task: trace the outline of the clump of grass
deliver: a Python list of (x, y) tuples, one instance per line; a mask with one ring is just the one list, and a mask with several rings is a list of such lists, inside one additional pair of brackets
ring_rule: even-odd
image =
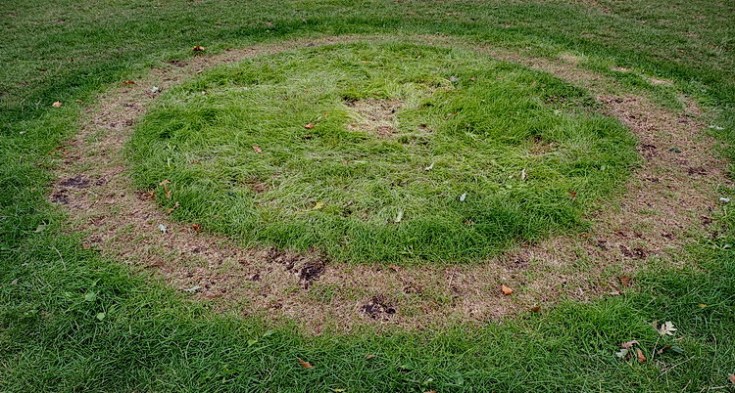
[[(138, 127), (129, 149), (137, 187), (158, 190), (161, 204), (174, 208), (173, 216), (240, 239), (245, 245), (262, 244), (300, 250), (319, 248), (338, 260), (361, 262), (464, 261), (492, 254), (518, 240), (532, 241), (551, 234), (585, 228), (584, 214), (620, 186), (637, 160), (633, 138), (621, 124), (596, 112), (594, 101), (584, 92), (547, 75), (462, 50), (393, 43), (337, 45), (306, 49), (249, 60), (234, 66), (221, 67), (164, 95)], [(169, 180), (167, 195), (160, 183)]]

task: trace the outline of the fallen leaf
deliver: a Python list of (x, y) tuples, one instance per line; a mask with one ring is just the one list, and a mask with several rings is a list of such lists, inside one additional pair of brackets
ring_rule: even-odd
[(636, 348), (636, 353), (638, 362), (641, 363), (641, 364), (646, 362), (647, 360), (647, 359), (643, 353), (642, 349)]
[(501, 284), (501, 290), (504, 295), (508, 296), (512, 294), (513, 293), (513, 289), (503, 284), (502, 286)]
[(615, 352), (615, 356), (621, 359), (627, 359), (629, 354), (629, 350), (624, 348), (617, 352)]
[(62, 105), (63, 104), (59, 101), (55, 101), (52, 105), (52, 107), (56, 108), (60, 108)]
[(424, 168), (425, 171), (429, 171), (433, 169), (434, 165), (434, 163), (433, 161), (430, 165)]
[(731, 383), (734, 384), (735, 384), (735, 374), (729, 374), (728, 378)]
[(527, 177), (526, 169), (524, 169), (526, 168), (522, 169), (521, 174), (521, 180), (524, 180), (525, 181)]
[(171, 191), (168, 187), (168, 184), (172, 183), (167, 179), (166, 179), (159, 183), (163, 188), (164, 189), (164, 193), (167, 199), (171, 199), (172, 195)]
[(317, 201), (314, 207), (313, 206), (313, 210), (318, 210), (324, 207), (325, 205), (326, 204), (322, 201)]
[(206, 48), (200, 45), (197, 45), (192, 48), (192, 50), (195, 52), (203, 52), (207, 49)]
[(663, 336), (666, 335), (673, 336), (677, 330), (674, 326), (674, 324), (670, 321), (666, 321), (657, 328), (658, 333)]
[(434, 390), (431, 390), (423, 392), (424, 393), (438, 393)]
[(308, 369), (313, 368), (313, 365), (309, 362), (305, 361), (300, 358), (297, 358), (299, 363), (300, 364), (302, 368)]
[(96, 318), (100, 321), (104, 320), (106, 316), (106, 313), (102, 312), (98, 313), (97, 312)]
[(202, 225), (194, 223), (196, 224), (192, 224), (191, 227), (194, 231), (197, 234), (201, 232), (201, 226)]
[(569, 193), (570, 197), (573, 201), (577, 199), (577, 192), (572, 190), (573, 191), (569, 191)]
[(460, 194), (459, 200), (460, 202), (464, 202), (466, 200), (467, 194), (466, 192), (461, 195)]
[(699, 303), (701, 304), (698, 304), (698, 307), (703, 309), (708, 307), (708, 305), (703, 303)]
[(257, 145), (252, 145), (253, 150), (257, 153), (259, 154), (262, 153), (262, 149)]
[(369, 354), (365, 356), (366, 361), (367, 360), (370, 360), (376, 357), (377, 356), (373, 354)]
[(632, 340), (620, 344), (620, 347), (625, 349), (629, 349), (635, 346), (635, 345), (639, 345), (639, 342), (636, 340)]
[(541, 311), (541, 307), (538, 305), (536, 305), (531, 308), (531, 310), (532, 312), (537, 313)]
[(186, 292), (190, 293), (194, 293), (199, 292), (199, 291), (201, 288), (201, 286), (197, 285), (194, 286), (184, 290)]
[(122, 85), (135, 85), (136, 83), (135, 81), (131, 80), (126, 80), (122, 82)]
[(305, 127), (303, 128), (308, 129), (312, 129), (314, 128), (314, 124), (313, 123), (309, 123), (303, 126)]
[(631, 277), (626, 275), (623, 275), (619, 277), (619, 280), (622, 286), (625, 287), (630, 287), (632, 282), (632, 278)]
[(179, 202), (176, 202), (174, 206), (171, 208), (167, 209), (167, 214), (170, 214), (175, 210), (180, 207), (180, 206)]

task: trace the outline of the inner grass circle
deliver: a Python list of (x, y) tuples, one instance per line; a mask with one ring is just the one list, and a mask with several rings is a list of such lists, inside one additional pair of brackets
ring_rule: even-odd
[(549, 75), (463, 49), (400, 43), (357, 43), (305, 48), (251, 59), (205, 72), (194, 80), (165, 92), (137, 126), (128, 151), (137, 188), (155, 191), (156, 199), (174, 218), (234, 238), (244, 246), (273, 246), (284, 249), (321, 252), (338, 261), (407, 263), (426, 262), (468, 262), (492, 255), (518, 242), (536, 241), (546, 236), (578, 232), (588, 225), (587, 217), (621, 187), (638, 158), (633, 137), (617, 120), (601, 114), (594, 100), (586, 92)]

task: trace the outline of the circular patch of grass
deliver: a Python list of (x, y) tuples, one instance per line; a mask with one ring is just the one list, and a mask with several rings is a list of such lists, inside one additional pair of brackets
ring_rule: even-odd
[(529, 241), (586, 227), (584, 216), (620, 188), (637, 159), (634, 139), (618, 121), (597, 112), (595, 101), (583, 91), (548, 75), (489, 58), (468, 50), (397, 43), (360, 43), (308, 48), (249, 60), (209, 71), (188, 83), (164, 93), (137, 127), (128, 151), (137, 187), (156, 190), (156, 200), (176, 218), (236, 238), (245, 245), (268, 245), (298, 250), (316, 249), (337, 260), (363, 262), (466, 261), (496, 253), (516, 241)]

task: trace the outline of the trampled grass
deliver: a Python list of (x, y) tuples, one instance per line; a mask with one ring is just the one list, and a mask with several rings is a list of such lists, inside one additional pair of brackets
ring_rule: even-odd
[[(193, 45), (206, 45), (211, 52), (294, 36), (347, 33), (448, 34), (548, 57), (567, 51), (585, 54), (592, 69), (619, 66), (674, 81), (677, 88), (719, 113), (712, 133), (729, 144), (723, 150), (733, 158), (735, 134), (734, 4), (722, 1), (677, 1), (511, 2), (323, 1), (275, 2), (203, 1), (51, 1), (1, 1), (0, 7), (0, 157), (0, 390), (9, 392), (132, 391), (212, 392), (229, 391), (432, 391), (597, 391), (614, 392), (731, 391), (728, 374), (735, 373), (735, 262), (732, 207), (717, 208), (712, 235), (668, 260), (652, 263), (634, 278), (634, 286), (619, 296), (585, 303), (569, 302), (540, 313), (477, 326), (459, 326), (447, 331), (387, 332), (377, 335), (369, 329), (344, 336), (304, 337), (295, 327), (266, 325), (246, 317), (221, 314), (190, 301), (160, 282), (83, 247), (82, 236), (68, 231), (65, 215), (46, 201), (60, 145), (76, 131), (80, 113), (102, 89), (139, 74), (157, 62), (188, 56)], [(646, 363), (615, 358), (621, 342), (637, 338), (648, 359)], [(679, 330), (674, 338), (661, 338), (649, 325), (655, 320), (672, 320)], [(657, 343), (683, 349), (652, 356)], [(313, 363), (313, 369), (300, 368), (297, 357)], [(65, 103), (61, 109), (50, 106), (57, 99)]]
[(262, 57), (210, 72), (166, 94), (138, 127), (130, 149), (138, 186), (159, 191), (157, 200), (181, 219), (230, 235), (247, 245), (260, 243), (299, 250), (322, 249), (335, 259), (363, 262), (390, 262), (410, 260), (463, 261), (488, 255), (515, 240), (532, 240), (585, 227), (584, 217), (601, 200), (616, 194), (637, 159), (633, 138), (618, 121), (597, 113), (591, 96), (553, 77), (462, 50), (401, 44), (356, 44), (297, 51)]

